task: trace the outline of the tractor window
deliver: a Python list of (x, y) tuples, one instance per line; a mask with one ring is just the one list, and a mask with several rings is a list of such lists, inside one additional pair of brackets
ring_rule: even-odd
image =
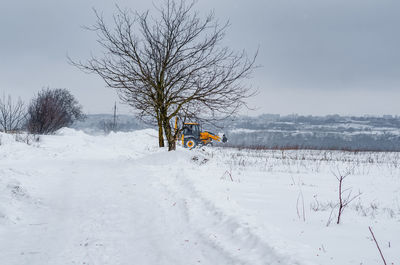
[(200, 134), (199, 126), (196, 124), (187, 124), (183, 131), (184, 136), (185, 135), (192, 135), (196, 137), (198, 137)]

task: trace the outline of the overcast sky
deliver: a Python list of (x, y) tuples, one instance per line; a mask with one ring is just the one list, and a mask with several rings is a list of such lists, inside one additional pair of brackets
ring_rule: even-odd
[[(246, 49), (250, 54), (259, 48), (257, 63), (263, 66), (256, 70), (249, 84), (259, 89), (259, 94), (248, 102), (255, 111), (243, 111), (244, 114), (276, 113), (285, 114), (293, 113), (319, 115), (338, 113), (355, 115), (370, 114), (400, 114), (400, 1), (396, 0), (248, 0), (244, 1), (226, 0), (199, 0), (195, 8), (203, 14), (215, 9), (216, 17), (223, 21), (229, 19), (231, 23), (225, 42), (235, 50)], [(28, 100), (43, 87), (68, 88), (78, 98), (87, 113), (111, 113), (114, 100), (118, 100), (115, 90), (106, 87), (103, 81), (95, 75), (88, 75), (69, 65), (66, 58), (67, 54), (76, 59), (85, 59), (97, 48), (96, 35), (85, 30), (81, 26), (92, 24), (96, 20), (91, 8), (95, 8), (109, 16), (115, 11), (115, 4), (141, 11), (153, 8), (151, 1), (123, 0), (118, 1), (100, 0), (73, 0), (65, 1), (43, 0), (18, 0), (10, 1), (0, 0), (0, 92)], [(130, 109), (120, 105), (121, 112), (127, 113)]]

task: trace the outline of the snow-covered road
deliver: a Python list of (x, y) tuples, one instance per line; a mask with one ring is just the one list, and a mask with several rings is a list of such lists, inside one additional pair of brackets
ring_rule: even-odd
[[(184, 178), (181, 170), (189, 164), (190, 154), (183, 150), (171, 155), (157, 149), (152, 143), (153, 131), (142, 132), (135, 135), (100, 137), (91, 137), (66, 129), (61, 135), (43, 137), (39, 147), (26, 146), (15, 144), (9, 147), (9, 152), (3, 152), (0, 164), (1, 174), (9, 177), (6, 187), (10, 190), (10, 205), (3, 206), (4, 216), (0, 230), (0, 264), (8, 265), (81, 264), (174, 264), (251, 264), (274, 264), (281, 260), (274, 253), (272, 249), (259, 249), (256, 241), (235, 233), (238, 224), (227, 223), (218, 211), (191, 193), (190, 183), (178, 182), (179, 176)], [(14, 208), (18, 209), (13, 215), (7, 212)], [(246, 240), (252, 240), (250, 246)]]

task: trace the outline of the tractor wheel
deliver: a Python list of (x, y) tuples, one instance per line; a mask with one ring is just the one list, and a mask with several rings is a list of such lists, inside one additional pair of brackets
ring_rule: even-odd
[(191, 149), (195, 148), (197, 145), (197, 144), (194, 138), (187, 138), (189, 139), (185, 139), (185, 147)]

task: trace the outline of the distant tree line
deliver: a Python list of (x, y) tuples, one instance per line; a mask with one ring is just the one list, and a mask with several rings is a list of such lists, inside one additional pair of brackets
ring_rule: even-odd
[[(367, 131), (377, 127), (384, 128), (400, 128), (400, 117), (388, 115), (380, 116), (341, 116), (337, 115), (317, 116), (288, 115), (284, 116), (271, 114), (264, 114), (254, 117), (241, 116), (226, 124), (227, 127), (243, 128), (259, 130), (278, 129), (288, 129), (297, 130), (300, 128), (307, 128), (312, 130), (315, 130), (310, 128), (324, 128), (328, 130), (332, 129), (346, 131), (347, 129), (356, 131), (363, 130)], [(350, 123), (354, 128), (347, 128)], [(328, 128), (327, 125), (334, 125), (334, 127)]]
[(244, 132), (228, 133), (229, 146), (236, 147), (258, 148), (275, 149), (315, 149), (338, 150), (367, 151), (400, 151), (400, 135), (393, 133), (369, 133), (360, 131), (352, 133), (328, 132), (319, 131), (315, 128), (313, 132), (307, 131), (266, 131)]
[[(383, 116), (341, 116), (337, 115), (317, 116), (311, 116), (291, 115), (283, 116), (276, 114), (263, 114), (255, 117), (243, 116), (225, 121), (221, 124), (229, 140), (227, 146), (250, 148), (283, 149), (325, 149), (375, 151), (400, 151), (400, 117), (387, 115)], [(218, 131), (218, 128), (214, 128), (210, 127), (209, 129)]]
[(115, 123), (114, 120), (114, 115), (110, 114), (91, 114), (86, 116), (85, 120), (81, 121), (77, 121), (70, 127), (76, 129), (81, 130), (87, 133), (92, 134), (100, 134), (112, 132), (126, 132), (148, 128), (152, 128), (156, 129), (155, 127), (142, 122), (131, 115), (127, 115), (121, 114), (116, 115)]

